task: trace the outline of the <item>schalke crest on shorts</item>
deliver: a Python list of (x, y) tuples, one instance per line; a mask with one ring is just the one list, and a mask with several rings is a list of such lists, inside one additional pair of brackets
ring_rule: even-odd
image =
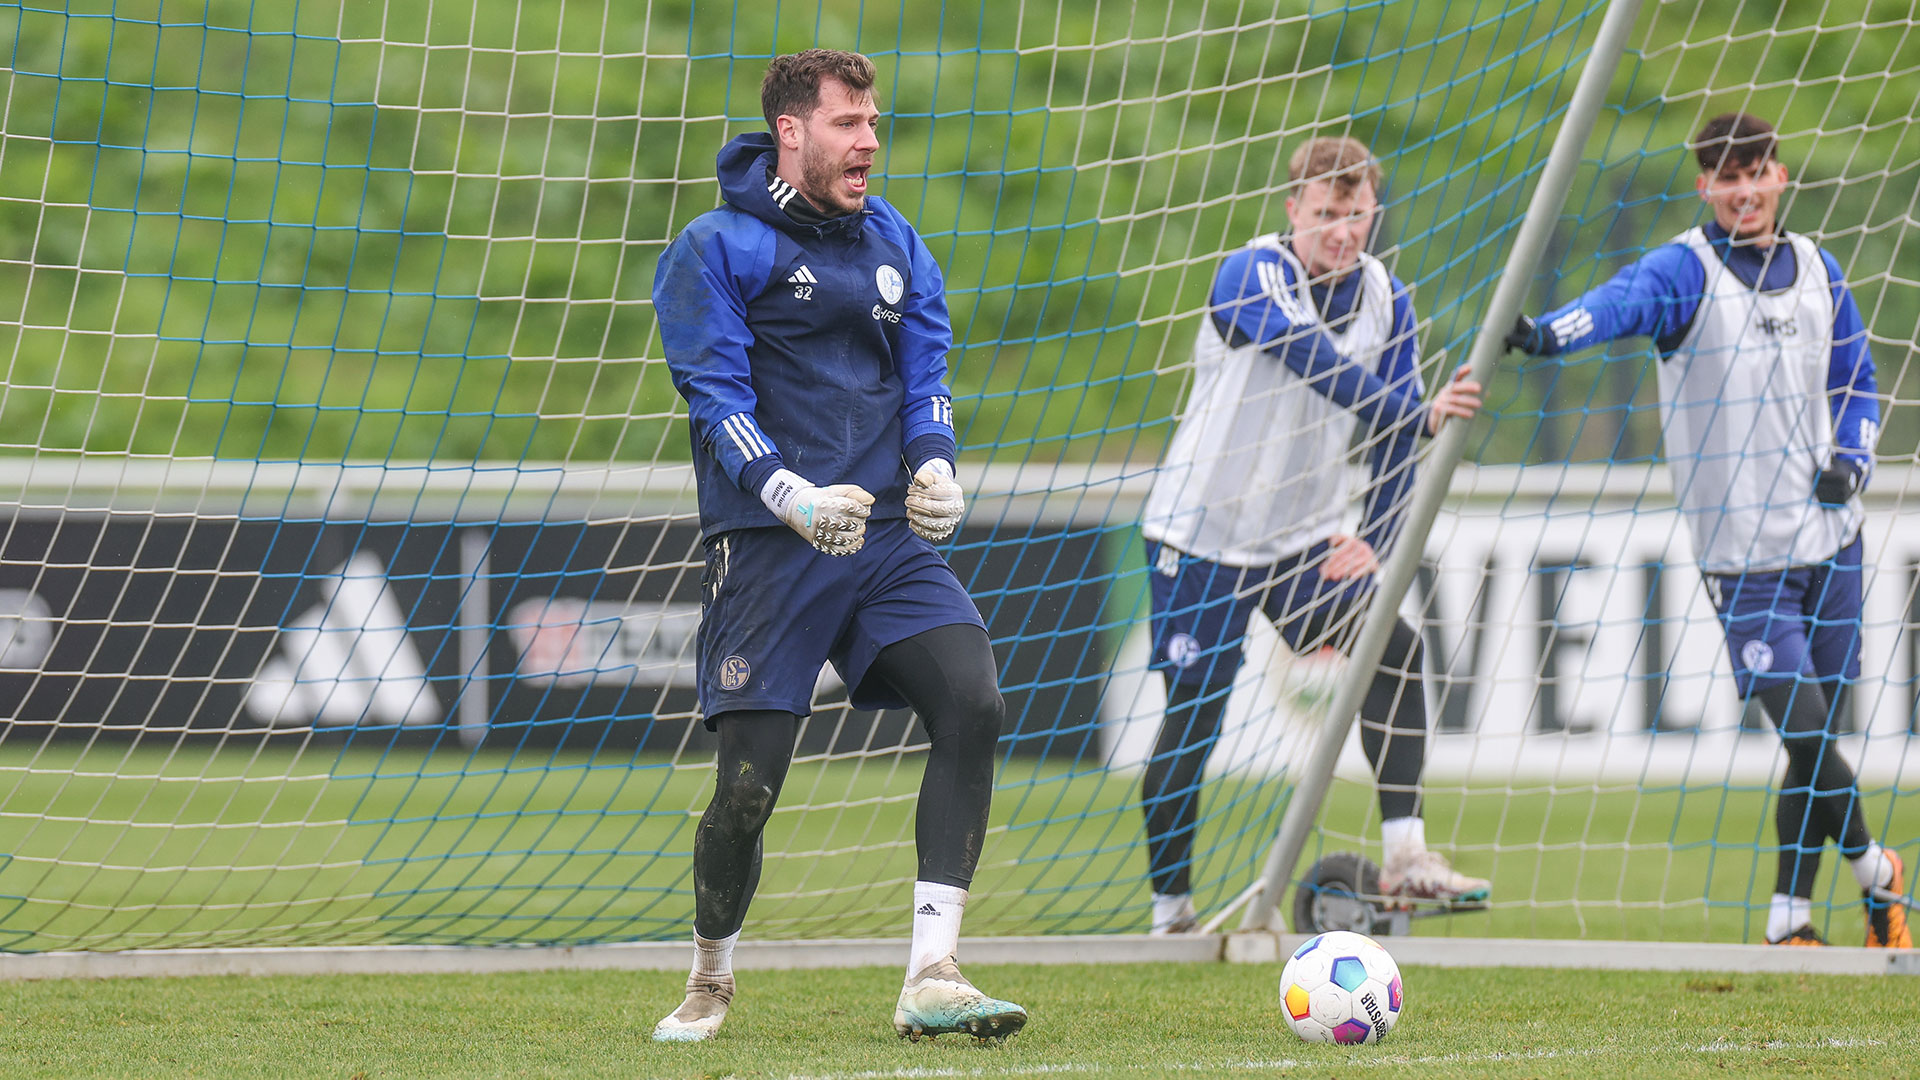
[(721, 687), (727, 691), (737, 690), (745, 685), (751, 673), (750, 664), (738, 655), (729, 655), (721, 662), (718, 680)]

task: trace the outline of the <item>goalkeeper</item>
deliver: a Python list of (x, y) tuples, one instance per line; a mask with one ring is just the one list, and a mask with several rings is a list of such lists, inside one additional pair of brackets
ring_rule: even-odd
[(724, 205), (699, 217), (671, 243), (659, 262), (653, 296), (671, 378), (686, 401), (706, 561), (697, 651), (699, 708), (718, 740), (716, 791), (694, 834), (695, 959), (683, 1003), (655, 1027), (657, 1041), (699, 1041), (716, 1033), (734, 996), (732, 953), (760, 875), (762, 834), (782, 787), (822, 664), (834, 664), (858, 708), (913, 707), (932, 739), (917, 811), (911, 958), (893, 1018), (899, 1034), (1011, 1035), (1026, 1021), (1025, 1010), (975, 990), (954, 965), (960, 920), (987, 823), (996, 743), (1004, 711), (989, 640), (978, 610), (934, 546), (953, 534), (963, 512), (945, 357), (952, 340), (940, 271), (923, 241), (895, 208), (867, 192), (878, 141), (873, 63), (855, 52), (813, 50), (772, 60), (760, 90), (769, 132), (740, 135), (719, 151), (718, 170)]
[(1836, 840), (1864, 893), (1868, 946), (1911, 947), (1904, 907), (1893, 901), (1905, 880), (1900, 858), (1874, 841), (1864, 819), (1856, 778), (1839, 751), (1831, 726), (1860, 670), (1863, 508), (1858, 495), (1870, 475), (1879, 422), (1875, 375), (1861, 315), (1834, 259), (1811, 239), (1780, 227), (1779, 202), (1789, 180), (1770, 124), (1745, 113), (1728, 113), (1709, 121), (1694, 139), (1698, 190), (1713, 219), (1649, 253), (1599, 287), (1536, 321), (1522, 316), (1506, 342), (1532, 355), (1556, 356), (1622, 337), (1649, 336), (1657, 351), (1664, 449), (1701, 572), (1725, 632), (1739, 694), (1758, 700), (1784, 739), (1787, 764), (1775, 818), (1781, 851), (1765, 935), (1774, 944), (1823, 945), (1811, 922), (1814, 879), (1826, 838)]
[[(1252, 612), (1259, 609), (1293, 651), (1307, 654), (1329, 645), (1349, 649), (1413, 477), (1412, 453), (1421, 434), (1435, 434), (1447, 417), (1470, 418), (1479, 407), (1479, 387), (1462, 367), (1428, 404), (1421, 399), (1414, 311), (1406, 287), (1365, 251), (1378, 211), (1379, 170), (1366, 146), (1350, 138), (1313, 138), (1289, 159), (1288, 235), (1262, 236), (1222, 260), (1193, 350), (1195, 382), (1147, 501), (1143, 517), (1151, 584), (1155, 665), (1166, 683), (1168, 704), (1143, 780), (1154, 933), (1185, 932), (1196, 926), (1190, 873), (1199, 784), (1215, 743)], [(1381, 888), (1385, 893), (1449, 900), (1485, 898), (1490, 883), (1462, 875), (1427, 847), (1418, 803), (1427, 725), (1418, 636), (1403, 619), (1395, 626), (1376, 678), (1361, 707), (1361, 743), (1376, 773), (1384, 853)], [(1358, 534), (1344, 532), (1351, 452), (1357, 427), (1372, 473)]]

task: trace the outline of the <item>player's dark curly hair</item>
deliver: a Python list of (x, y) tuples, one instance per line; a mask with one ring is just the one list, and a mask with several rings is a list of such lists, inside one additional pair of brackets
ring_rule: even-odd
[(784, 114), (806, 119), (818, 107), (820, 87), (824, 80), (831, 79), (841, 82), (857, 95), (871, 93), (876, 79), (876, 69), (869, 57), (853, 52), (825, 49), (810, 49), (794, 54), (775, 57), (769, 65), (761, 85), (762, 112), (770, 129), (776, 128), (777, 118)]
[(1754, 168), (1775, 160), (1777, 148), (1775, 128), (1767, 122), (1744, 112), (1730, 112), (1714, 117), (1695, 136), (1692, 147), (1702, 172), (1710, 175), (1718, 172), (1729, 159), (1734, 167), (1745, 170)]

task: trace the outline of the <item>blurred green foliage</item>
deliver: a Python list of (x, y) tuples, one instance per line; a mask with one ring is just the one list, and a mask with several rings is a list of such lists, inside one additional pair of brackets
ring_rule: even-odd
[[(1219, 253), (1282, 225), (1284, 155), (1305, 135), (1347, 130), (1373, 144), (1387, 168), (1387, 214), (1377, 248), (1415, 290), (1432, 378), (1464, 357), (1605, 5), (1581, 0), (1243, 4), (1210, 0), (889, 6), (846, 2), (747, 8), (703, 0), (523, 0), (515, 6), (368, 0), (268, 3), (77, 0), (62, 7), (0, 6), (7, 50), (0, 152), (0, 450), (276, 460), (639, 461), (685, 456), (685, 434), (648, 305), (654, 263), (672, 234), (717, 202), (712, 155), (730, 135), (759, 128), (757, 84), (767, 56), (819, 44), (862, 49), (880, 63), (886, 126), (880, 191), (915, 220), (947, 271), (956, 330), (954, 375), (963, 446), (995, 462), (1156, 458), (1179, 400), (1191, 329)], [(1699, 217), (1683, 142), (1705, 115), (1741, 106), (1778, 119), (1797, 180), (1788, 223), (1821, 236), (1848, 269), (1874, 333), (1883, 391), (1909, 399), (1920, 265), (1910, 246), (1918, 137), (1901, 89), (1920, 67), (1907, 4), (1843, 0), (1819, 5), (1646, 5), (1529, 302), (1537, 309), (1570, 296)], [(1615, 365), (1597, 355), (1502, 372), (1472, 453), (1485, 462), (1645, 458), (1656, 448), (1647, 365), (1630, 346)], [(1917, 429), (1893, 410), (1885, 448), (1911, 453)]]

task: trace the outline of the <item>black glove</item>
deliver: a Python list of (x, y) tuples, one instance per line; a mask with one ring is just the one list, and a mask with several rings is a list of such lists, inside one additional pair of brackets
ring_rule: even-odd
[(1554, 342), (1551, 335), (1545, 331), (1531, 317), (1521, 314), (1516, 317), (1514, 326), (1504, 339), (1506, 346), (1511, 350), (1518, 350), (1531, 355), (1551, 355), (1554, 350)]
[(1844, 458), (1836, 458), (1832, 464), (1816, 471), (1814, 478), (1814, 494), (1817, 501), (1823, 505), (1836, 506), (1844, 505), (1863, 485), (1863, 475), (1858, 466)]

